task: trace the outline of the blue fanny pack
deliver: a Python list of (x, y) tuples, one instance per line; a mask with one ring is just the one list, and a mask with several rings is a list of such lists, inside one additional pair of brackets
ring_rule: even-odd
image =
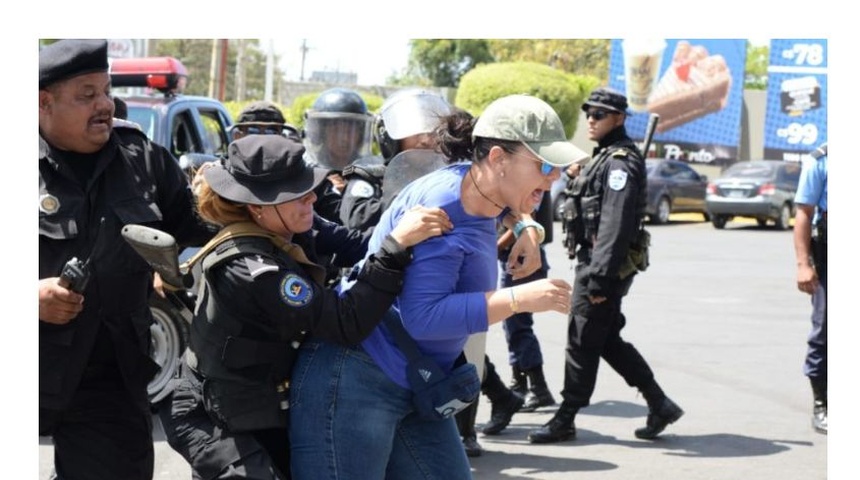
[(413, 393), (413, 403), (420, 417), (427, 420), (443, 420), (451, 417), (476, 401), (480, 393), (480, 379), (475, 365), (466, 361), (465, 356), (462, 352), (450, 374), (445, 374), (434, 359), (421, 353), (416, 342), (404, 328), (396, 309), (392, 308), (385, 315), (385, 323), (391, 331), (398, 346), (407, 358), (406, 375)]

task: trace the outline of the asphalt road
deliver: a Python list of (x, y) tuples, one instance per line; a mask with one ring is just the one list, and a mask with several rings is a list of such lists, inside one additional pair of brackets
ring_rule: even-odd
[[(603, 362), (591, 406), (579, 411), (576, 440), (550, 445), (530, 445), (526, 434), (550, 419), (556, 407), (515, 415), (510, 426), (499, 436), (478, 436), (487, 453), (472, 460), (474, 479), (534, 479), (623, 480), (658, 479), (707, 480), (856, 478), (852, 466), (828, 472), (828, 436), (813, 433), (810, 425), (811, 393), (802, 369), (810, 311), (809, 298), (796, 290), (791, 232), (758, 227), (752, 222), (731, 222), (725, 230), (717, 230), (697, 217), (674, 217), (670, 225), (649, 227), (652, 237), (651, 267), (636, 280), (624, 308), (628, 321), (622, 335), (639, 349), (649, 362), (665, 391), (687, 412), (656, 441), (636, 440), (632, 430), (644, 424), (647, 410), (643, 399)], [(557, 398), (563, 382), (566, 317), (556, 313), (536, 314), (536, 331), (542, 346), (548, 382)], [(155, 480), (190, 479), (189, 467), (167, 445), (159, 428), (155, 433), (156, 463)], [(487, 350), (506, 382), (510, 377), (505, 340), (500, 324), (489, 329)], [(555, 242), (548, 247), (552, 277), (572, 279), (571, 264), (560, 246), (561, 233), (557, 227)], [(39, 438), (39, 480), (49, 478), (52, 448), (48, 439)], [(477, 422), (480, 427), (490, 416), (490, 406), (482, 396)]]

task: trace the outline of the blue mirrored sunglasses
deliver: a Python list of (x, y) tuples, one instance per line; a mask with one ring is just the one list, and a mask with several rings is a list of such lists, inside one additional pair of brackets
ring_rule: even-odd
[(512, 152), (508, 152), (512, 155), (527, 158), (540, 164), (540, 169), (541, 173), (545, 176), (549, 176), (555, 169), (559, 169), (562, 167), (556, 167), (543, 161), (539, 159), (534, 158), (531, 156)]

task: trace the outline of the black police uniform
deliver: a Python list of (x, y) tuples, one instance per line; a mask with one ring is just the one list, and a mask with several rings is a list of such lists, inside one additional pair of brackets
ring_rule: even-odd
[(151, 268), (121, 237), (121, 228), (128, 223), (142, 224), (171, 233), (181, 246), (200, 245), (214, 234), (194, 213), (193, 198), (186, 178), (173, 157), (164, 148), (150, 142), (141, 132), (131, 128), (115, 128), (105, 146), (93, 155), (61, 151), (39, 138), (39, 278), (58, 277), (69, 258), (90, 259), (91, 278), (84, 292), (84, 309), (65, 326), (39, 321), (39, 347), (40, 435), (52, 435), (55, 448), (55, 467), (60, 478), (94, 478), (151, 479), (153, 471), (151, 420), (146, 387), (158, 367), (149, 357), (151, 315), (148, 304), (153, 278)]
[(384, 165), (378, 165), (366, 166), (353, 164), (345, 168), (342, 174), (347, 184), (341, 199), (340, 210), (340, 222), (349, 229), (356, 229), (363, 232), (371, 230), (378, 222), (384, 207), (382, 200), (382, 182), (384, 175)]
[(401, 288), (404, 268), (412, 255), (389, 237), (358, 273), (356, 285), (342, 298), (334, 291), (322, 286), (323, 270), (314, 263), (316, 245), (326, 249), (338, 241), (345, 258), (354, 258), (353, 253), (366, 248), (366, 237), (328, 238), (331, 232), (324, 230), (311, 234), (298, 235), (293, 239), (307, 247), (292, 245), (289, 253), (268, 238), (253, 236), (227, 240), (203, 258), (205, 285), (201, 291), (192, 328), (184, 378), (174, 391), (170, 410), (161, 416), (170, 445), (187, 459), (196, 474), (204, 478), (289, 478), (288, 406), (291, 371), (300, 342), (307, 334), (348, 345), (357, 344), (375, 328)]
[[(642, 389), (650, 406), (663, 392), (651, 394), (656, 386), (652, 370), (634, 346), (621, 338), (620, 333), (626, 321), (621, 311), (621, 302), (631, 286), (635, 271), (624, 278), (619, 278), (619, 271), (641, 226), (644, 216), (647, 182), (644, 160), (635, 144), (627, 135), (624, 126), (619, 126), (601, 139), (593, 154), (594, 159), (574, 181), (574, 204), (578, 211), (572, 227), (576, 231), (579, 245), (569, 324), (564, 386), (562, 393), (564, 404), (577, 409), (588, 405), (595, 386), (597, 372), (601, 356), (624, 378), (628, 385)], [(589, 296), (606, 296), (606, 301), (595, 305), (589, 301)]]

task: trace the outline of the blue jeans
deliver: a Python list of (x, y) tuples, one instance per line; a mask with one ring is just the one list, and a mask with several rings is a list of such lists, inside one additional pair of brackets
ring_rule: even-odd
[(471, 479), (470, 465), (466, 456), (453, 417), (442, 421), (419, 420), (413, 409), (412, 392), (391, 381), (360, 347), (345, 347), (310, 339), (301, 346), (291, 383), (290, 430), (293, 478), (297, 480), (452, 479)]
[[(533, 314), (529, 312), (522, 312), (513, 315), (502, 321), (509, 352), (509, 364), (518, 367), (522, 370), (529, 370), (544, 365), (540, 345), (533, 329)], [(511, 275), (504, 272), (504, 266), (508, 259), (510, 250), (505, 250), (499, 254), (500, 267), (503, 273), (501, 277), (501, 288), (520, 285), (536, 280), (546, 278), (549, 267), (544, 248), (540, 247), (542, 265), (539, 269), (527, 277), (514, 281)]]

